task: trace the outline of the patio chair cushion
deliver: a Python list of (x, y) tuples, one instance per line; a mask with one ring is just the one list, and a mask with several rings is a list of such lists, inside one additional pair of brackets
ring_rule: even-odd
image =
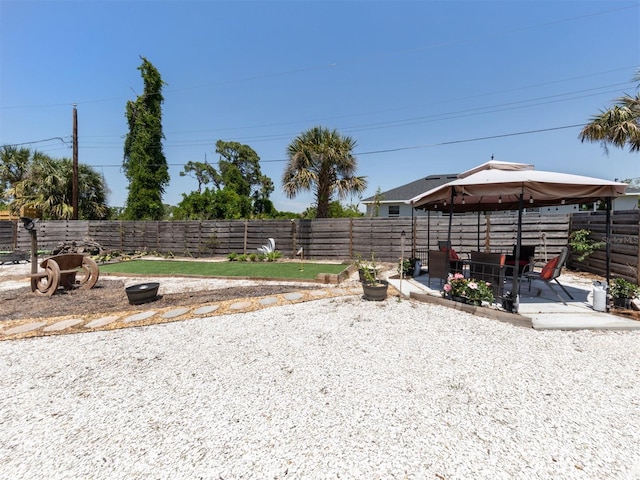
[(445, 245), (440, 247), (440, 251), (443, 252), (447, 252), (448, 250), (449, 256), (449, 260), (460, 260), (460, 258), (456, 251), (452, 248), (450, 248)]
[(560, 255), (551, 259), (542, 269), (540, 273), (540, 278), (544, 280), (551, 279), (560, 259)]

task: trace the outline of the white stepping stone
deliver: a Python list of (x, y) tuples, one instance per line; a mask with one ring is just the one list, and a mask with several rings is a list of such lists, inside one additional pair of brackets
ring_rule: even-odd
[(10, 335), (28, 332), (39, 328), (45, 325), (48, 322), (34, 322), (10, 328), (2, 332), (3, 335)]
[(113, 316), (109, 316), (103, 317), (93, 320), (85, 325), (83, 326), (86, 328), (98, 328), (104, 326), (105, 326), (116, 321), (119, 317), (114, 315)]
[(229, 308), (233, 310), (240, 310), (248, 308), (252, 305), (252, 303), (248, 301), (244, 301), (246, 302), (239, 302), (232, 304)]
[(303, 298), (303, 294), (299, 293), (288, 293), (284, 295), (284, 297), (285, 299), (291, 301), (298, 300), (302, 298)]
[(311, 295), (315, 297), (318, 297), (327, 295), (327, 291), (323, 290), (315, 290), (310, 292), (310, 296)]
[(48, 332), (56, 331), (60, 331), (82, 323), (85, 320), (78, 318), (74, 319), (70, 319), (58, 322), (44, 328), (43, 331)]
[(214, 312), (219, 308), (219, 305), (207, 305), (209, 306), (205, 306), (197, 308), (193, 313), (197, 315), (202, 315)]
[(126, 317), (123, 321), (126, 322), (135, 322), (144, 320), (149, 318), (155, 315), (157, 313), (154, 311), (146, 311)]
[(271, 297), (266, 298), (260, 299), (259, 303), (262, 305), (266, 306), (267, 305), (271, 305), (277, 302), (278, 301), (277, 298)]
[(187, 308), (181, 307), (183, 308), (178, 308), (167, 312), (162, 315), (161, 318), (168, 319), (177, 317), (183, 315), (189, 311), (189, 308)]
[(342, 288), (332, 288), (330, 291), (331, 293), (336, 294), (346, 294), (347, 292), (348, 291)]

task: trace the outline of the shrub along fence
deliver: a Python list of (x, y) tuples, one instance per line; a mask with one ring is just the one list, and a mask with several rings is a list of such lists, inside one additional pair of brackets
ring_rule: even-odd
[[(438, 241), (447, 240), (449, 220), (447, 216), (434, 215), (430, 217), (360, 218), (297, 220), (228, 220), (173, 222), (135, 221), (41, 221), (36, 224), (40, 250), (50, 250), (60, 243), (87, 239), (98, 243), (108, 250), (127, 252), (146, 251), (179, 256), (205, 257), (226, 255), (231, 252), (252, 253), (267, 243), (267, 238), (275, 238), (276, 249), (292, 259), (302, 246), (305, 259), (351, 260), (357, 255), (367, 258), (373, 253), (378, 261), (397, 262), (401, 255), (407, 258), (437, 247)], [(555, 255), (567, 244), (570, 231), (585, 228), (594, 232), (594, 240), (604, 238), (605, 216), (600, 212), (566, 215), (542, 215), (530, 212), (523, 216), (523, 245), (536, 245), (536, 259), (544, 260)], [(473, 250), (511, 252), (517, 236), (517, 214), (454, 215), (451, 233), (452, 246), (456, 251), (468, 252)], [(612, 213), (612, 273), (638, 282), (640, 211)], [(20, 222), (0, 222), (0, 249), (30, 250), (30, 236)], [(573, 267), (604, 275), (604, 247), (582, 262), (572, 261)]]

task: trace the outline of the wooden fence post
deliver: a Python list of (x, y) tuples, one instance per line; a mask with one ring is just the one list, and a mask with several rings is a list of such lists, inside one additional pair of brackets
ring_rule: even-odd
[(637, 257), (636, 274), (636, 284), (640, 284), (640, 222), (638, 222), (638, 243), (637, 241), (638, 246), (637, 253), (636, 252)]
[(291, 229), (292, 251), (292, 258), (295, 258), (297, 251), (297, 245), (296, 236), (297, 224), (296, 226), (297, 221), (295, 219), (291, 219)]
[(247, 246), (248, 226), (248, 221), (249, 220), (245, 219), (244, 226), (244, 233), (243, 250), (243, 254), (245, 254), (246, 256), (247, 250)]
[(485, 240), (484, 242), (485, 252), (490, 252), (491, 238), (490, 239), (491, 233), (491, 217), (490, 213), (485, 215), (486, 225)]
[(354, 258), (353, 249), (353, 218), (350, 218), (349, 227), (349, 258), (350, 260)]

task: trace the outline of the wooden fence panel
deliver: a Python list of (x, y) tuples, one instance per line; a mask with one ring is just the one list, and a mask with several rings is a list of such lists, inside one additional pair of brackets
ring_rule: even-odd
[(16, 249), (17, 235), (17, 221), (9, 220), (0, 220), (0, 250), (12, 251)]
[(611, 216), (611, 230), (608, 239), (606, 233), (606, 212), (601, 211), (576, 213), (571, 216), (570, 230), (588, 229), (591, 233), (590, 238), (596, 241), (603, 242), (604, 245), (584, 260), (578, 261), (573, 254), (571, 261), (571, 267), (603, 275), (606, 270), (606, 244), (610, 244), (610, 272), (613, 277), (622, 277), (636, 284), (640, 283), (640, 211), (632, 210), (630, 211), (614, 212)]
[[(68, 243), (75, 241), (81, 241), (89, 238), (89, 221), (38, 221), (36, 224), (37, 232), (38, 246), (39, 250), (49, 251), (55, 248), (58, 244), (63, 242)], [(22, 224), (18, 226), (17, 248), (20, 250), (31, 251), (31, 239), (29, 231), (26, 230)]]
[[(305, 259), (351, 260), (358, 254), (367, 259), (373, 253), (379, 261), (395, 262), (402, 256), (408, 257), (417, 250), (437, 249), (437, 242), (448, 239), (449, 216), (435, 214), (429, 217), (353, 218), (302, 220), (221, 220), (180, 222), (90, 221), (41, 221), (36, 224), (40, 250), (50, 250), (61, 242), (87, 239), (97, 242), (107, 250), (118, 250), (127, 253), (146, 250), (152, 252), (199, 257), (235, 253), (254, 253), (271, 238), (275, 239), (277, 248), (286, 258), (293, 258), (300, 247), (304, 248)], [(536, 245), (536, 258), (543, 261), (558, 253), (567, 244), (570, 231), (585, 228), (591, 231), (593, 239), (609, 242), (611, 249), (611, 274), (637, 282), (640, 268), (640, 211), (612, 212), (612, 234), (606, 239), (606, 212), (589, 212), (566, 215), (544, 215), (528, 212), (523, 217), (523, 245)], [(499, 251), (510, 253), (516, 241), (518, 217), (514, 214), (453, 215), (451, 237), (453, 248), (460, 252), (481, 251)], [(20, 222), (0, 222), (0, 249), (6, 244), (14, 249), (30, 251), (30, 236)], [(580, 263), (572, 256), (570, 266), (603, 275), (605, 271), (606, 251), (604, 247)], [(404, 252), (401, 235), (405, 231)]]
[(121, 222), (117, 221), (89, 221), (89, 232), (88, 234), (92, 241), (96, 242), (102, 246), (106, 250), (122, 250), (122, 240)]
[(351, 222), (349, 218), (339, 218), (337, 219), (328, 219), (302, 220), (298, 221), (296, 230), (297, 234), (296, 239), (296, 246), (304, 248), (304, 254), (306, 259), (348, 259), (350, 252), (350, 230)]

